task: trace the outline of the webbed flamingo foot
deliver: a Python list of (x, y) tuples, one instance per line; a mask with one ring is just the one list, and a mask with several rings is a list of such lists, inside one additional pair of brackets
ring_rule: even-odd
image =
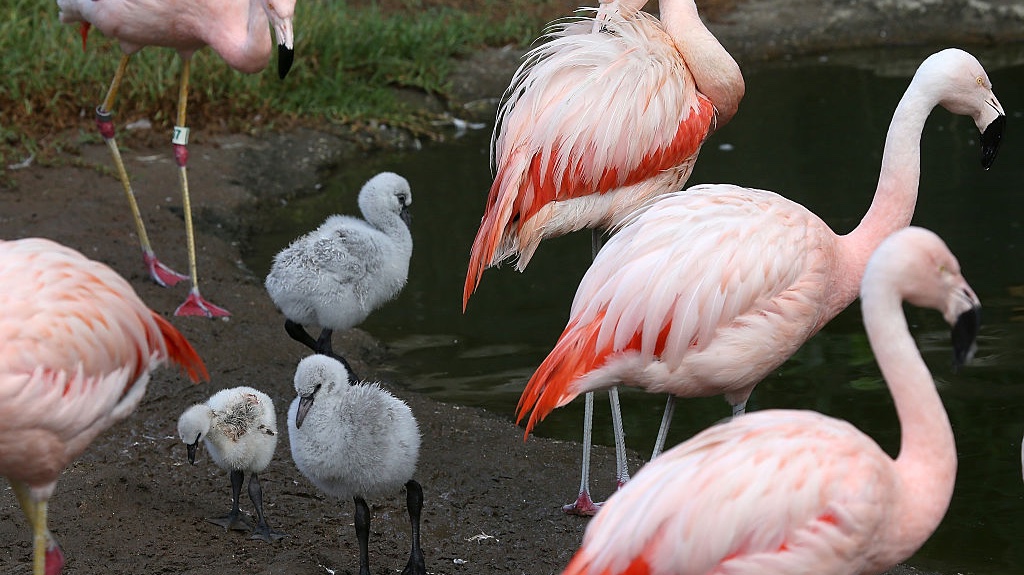
[(174, 316), (204, 316), (210, 318), (223, 317), (227, 317), (231, 315), (229, 311), (213, 304), (203, 298), (194, 286), (190, 291), (186, 299), (175, 311)]
[(206, 521), (218, 525), (228, 530), (249, 531), (253, 530), (252, 524), (246, 516), (237, 511), (231, 511), (228, 515), (217, 518), (210, 518)]
[(51, 539), (50, 544), (47, 549), (45, 555), (45, 575), (61, 575), (65, 559), (62, 550), (55, 540)]
[(578, 496), (575, 502), (562, 506), (562, 510), (565, 514), (588, 517), (595, 515), (601, 507), (602, 503), (594, 503), (588, 491), (581, 491)]
[(153, 251), (143, 251), (143, 258), (149, 272), (150, 277), (161, 287), (171, 287), (182, 281), (189, 280), (189, 276), (177, 272), (160, 262)]

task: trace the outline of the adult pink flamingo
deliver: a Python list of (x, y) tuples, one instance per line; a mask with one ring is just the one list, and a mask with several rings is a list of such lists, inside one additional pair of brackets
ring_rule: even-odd
[(949, 505), (956, 475), (957, 457), (953, 432), (935, 385), (910, 333), (901, 307), (902, 301), (939, 310), (952, 326), (956, 363), (969, 359), (978, 326), (979, 300), (961, 275), (958, 262), (937, 234), (914, 226), (894, 233), (879, 246), (866, 268), (861, 293), (863, 317), (870, 344), (893, 398), (901, 428), (899, 456), (891, 458), (871, 438), (847, 422), (811, 411), (767, 410), (738, 417), (708, 429), (654, 459), (608, 501), (588, 526), (582, 545), (563, 575), (599, 575), (666, 573), (685, 575), (711, 574), (812, 573), (838, 575), (880, 573), (913, 554), (937, 528)]
[(660, 198), (628, 221), (605, 245), (580, 283), (565, 331), (528, 383), (517, 408), (519, 421), (531, 410), (525, 433), (550, 412), (581, 393), (622, 383), (671, 396), (653, 454), (660, 453), (671, 416), (671, 398), (724, 395), (736, 414), (743, 413), (752, 388), (793, 354), (808, 339), (854, 300), (869, 256), (885, 237), (910, 224), (917, 198), (920, 169), (920, 137), (929, 112), (938, 104), (953, 113), (970, 116), (982, 134), (982, 164), (986, 169), (993, 163), (1006, 119), (983, 66), (966, 51), (949, 49), (931, 55), (920, 65), (896, 109), (887, 134), (877, 188), (869, 210), (854, 231), (840, 237), (807, 208), (771, 192), (725, 184), (700, 185)]
[(47, 505), (62, 470), (88, 447), (97, 434), (131, 414), (143, 396), (152, 370), (170, 360), (179, 364), (193, 381), (208, 377), (205, 365), (185, 338), (171, 324), (144, 305), (127, 282), (109, 267), (52, 241), (36, 238), (0, 242), (0, 367), (0, 476), (7, 477), (34, 532), (34, 575), (60, 575), (64, 556), (47, 527)]
[[(511, 81), (492, 138), (492, 161), (497, 171), (471, 251), (463, 298), (464, 310), (485, 269), (517, 256), (516, 268), (523, 271), (542, 240), (585, 228), (609, 229), (654, 196), (679, 190), (689, 177), (701, 145), (713, 130), (726, 124), (735, 115), (745, 87), (738, 65), (702, 22), (693, 0), (660, 0), (660, 21), (639, 10), (645, 0), (609, 1), (602, 4), (596, 15), (554, 27), (547, 42), (531, 51)], [(584, 459), (580, 493), (575, 503), (564, 508), (571, 513), (592, 514), (596, 508), (589, 496), (588, 473), (593, 396), (588, 395), (584, 429)], [(612, 388), (613, 423), (620, 463), (619, 482), (625, 481), (624, 448), (615, 392)]]
[[(175, 0), (138, 2), (127, 0), (57, 0), (62, 23), (80, 22), (83, 44), (90, 28), (93, 24), (106, 35), (119, 41), (123, 54), (107, 94), (96, 110), (97, 125), (111, 152), (115, 166), (134, 217), (145, 263), (153, 280), (161, 286), (171, 286), (190, 277), (192, 286), (184, 303), (176, 309), (175, 315), (221, 317), (231, 315), (228, 311), (207, 301), (199, 292), (195, 244), (186, 166), (189, 129), (185, 124), (191, 57), (199, 49), (209, 45), (230, 67), (245, 73), (256, 73), (265, 68), (270, 60), (271, 41), (268, 23), (274, 28), (278, 44), (278, 69), (281, 79), (288, 73), (293, 59), (293, 16), (296, 0)], [(190, 275), (179, 274), (160, 262), (152, 249), (114, 134), (112, 108), (131, 56), (145, 46), (160, 46), (176, 49), (182, 61), (181, 77), (176, 120), (172, 140), (183, 201)]]

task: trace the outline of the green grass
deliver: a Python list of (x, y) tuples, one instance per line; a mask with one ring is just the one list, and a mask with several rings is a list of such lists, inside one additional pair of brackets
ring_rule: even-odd
[[(374, 3), (331, 0), (298, 0), (295, 23), (295, 63), (286, 80), (277, 79), (275, 56), (266, 70), (251, 76), (233, 71), (207, 47), (193, 57), (188, 123), (199, 128), (253, 131), (270, 125), (356, 123), (374, 120), (415, 129), (428, 125), (424, 115), (395, 96), (395, 88), (413, 89), (446, 98), (448, 76), (459, 58), (483, 46), (526, 45), (537, 36), (546, 22), (531, 8), (543, 4), (538, 0), (483, 0), (468, 3), (472, 11), (440, 4), (425, 6), (414, 0), (403, 0), (385, 11)], [(91, 129), (92, 111), (104, 95), (121, 53), (117, 43), (93, 29), (84, 52), (77, 25), (60, 24), (53, 0), (7, 0), (0, 9), (0, 49), (4, 55), (4, 68), (0, 83), (0, 147), (47, 148), (59, 133)], [(151, 46), (134, 55), (114, 108), (118, 125), (142, 117), (152, 120), (156, 129), (168, 129), (175, 112), (180, 66), (176, 52)], [(490, 14), (509, 14), (498, 19)]]

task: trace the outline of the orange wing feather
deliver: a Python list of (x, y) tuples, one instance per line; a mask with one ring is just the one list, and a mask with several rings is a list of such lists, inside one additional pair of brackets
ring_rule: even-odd
[[(688, 117), (677, 128), (675, 136), (668, 146), (650, 152), (633, 168), (623, 173), (619, 166), (608, 166), (595, 181), (587, 177), (584, 167), (589, 163), (583, 158), (558, 173), (555, 159), (561, 154), (559, 148), (534, 154), (528, 164), (527, 171), (519, 179), (520, 183), (514, 191), (505, 190), (505, 183), (509, 178), (508, 172), (515, 163), (503, 164), (498, 170), (488, 196), (485, 211), (471, 249), (463, 297), (464, 311), (470, 296), (475, 290), (485, 269), (493, 264), (500, 247), (514, 231), (518, 233), (529, 219), (533, 217), (547, 204), (596, 194), (603, 194), (644, 181), (662, 172), (690, 161), (698, 152), (711, 127), (714, 117), (714, 107), (706, 97), (698, 94), (697, 104)], [(511, 194), (511, 200), (504, 199)]]
[(168, 358), (181, 367), (183, 371), (187, 374), (191, 381), (197, 383), (201, 380), (209, 381), (209, 374), (203, 361), (187, 339), (171, 324), (159, 314), (152, 312), (153, 317), (159, 327), (167, 347)]
[[(540, 365), (525, 387), (517, 406), (517, 425), (527, 412), (533, 410), (527, 422), (524, 438), (529, 435), (535, 425), (545, 418), (551, 411), (576, 397), (578, 393), (572, 389), (572, 384), (585, 374), (601, 366), (609, 355), (626, 351), (640, 351), (642, 347), (643, 324), (639, 325), (633, 336), (622, 349), (613, 349), (611, 342), (598, 350), (597, 343), (605, 313), (601, 310), (591, 322), (582, 326), (575, 322), (569, 323), (551, 352)], [(664, 349), (671, 322), (667, 322), (660, 331), (654, 348), (655, 355), (660, 355)]]

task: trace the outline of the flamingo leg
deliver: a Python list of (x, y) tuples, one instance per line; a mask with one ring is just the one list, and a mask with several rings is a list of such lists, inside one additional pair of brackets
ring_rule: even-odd
[(47, 501), (35, 501), (31, 496), (27, 487), (22, 483), (11, 481), (12, 487), (20, 506), (33, 529), (33, 575), (60, 575), (64, 562), (64, 555), (56, 540), (47, 528)]
[(594, 397), (593, 392), (586, 392), (585, 397), (585, 406), (583, 430), (583, 452), (580, 490), (576, 500), (572, 503), (562, 506), (562, 511), (567, 514), (583, 516), (592, 516), (599, 510), (600, 504), (594, 502), (590, 494), (589, 483), (589, 477), (592, 442), (592, 425), (594, 406)]
[(746, 400), (742, 401), (742, 402), (732, 406), (732, 416), (734, 417), (745, 414), (745, 410), (747, 402)]
[[(617, 487), (620, 488), (629, 480), (628, 463), (626, 458), (624, 432), (622, 421), (621, 410), (617, 388), (613, 387), (608, 391), (612, 418), (614, 443), (616, 452), (616, 479)], [(592, 247), (592, 260), (595, 259), (603, 244), (601, 232), (594, 228), (591, 233)], [(602, 10), (605, 4), (602, 3)]]
[(425, 560), (420, 543), (420, 520), (423, 503), (423, 494), (421, 485), (415, 480), (410, 479), (406, 484), (407, 496), (407, 510), (410, 517), (412, 546), (408, 562), (401, 575), (426, 575)]
[(675, 404), (675, 396), (669, 394), (664, 410), (663, 416), (656, 439), (653, 451), (651, 457), (652, 461), (663, 451), (671, 421), (674, 414)]
[(272, 529), (266, 521), (263, 510), (262, 491), (261, 485), (257, 473), (251, 473), (248, 485), (248, 494), (256, 510), (258, 520), (256, 528), (250, 538), (271, 542), (285, 537), (284, 533)]
[(230, 475), (232, 490), (232, 508), (228, 515), (220, 518), (212, 518), (208, 519), (209, 522), (220, 526), (226, 529), (241, 530), (253, 530), (246, 517), (242, 515), (239, 506), (239, 502), (242, 485), (244, 481), (244, 473), (239, 470), (232, 470)]
[(323, 328), (317, 340), (316, 340), (314, 349), (317, 353), (331, 357), (337, 358), (333, 351), (333, 345), (332, 340), (333, 334), (333, 330), (328, 328)]
[(617, 488), (624, 486), (629, 479), (628, 464), (626, 456), (625, 447), (624, 431), (617, 388), (614, 387), (608, 390), (612, 415), (613, 433), (616, 455), (616, 478)]
[[(599, 509), (601, 504), (594, 502), (590, 493), (589, 478), (592, 444), (593, 411), (594, 399), (593, 392), (586, 392), (585, 397), (585, 408), (583, 430), (583, 455), (580, 490), (576, 500), (572, 503), (562, 506), (562, 511), (568, 514), (584, 516), (593, 516)], [(613, 388), (608, 391), (612, 412), (613, 430), (616, 452), (616, 478), (617, 484), (620, 488), (629, 478), (625, 453), (624, 434), (617, 390)], [(595, 258), (602, 245), (601, 233), (595, 229), (592, 233), (592, 258)]]
[(199, 292), (194, 231), (186, 167), (188, 156), (187, 147), (189, 130), (185, 124), (191, 58), (184, 57), (182, 61), (181, 83), (179, 91), (177, 120), (172, 137), (175, 158), (179, 168), (179, 178), (182, 195), (190, 273), (192, 280), (192, 286), (186, 300), (175, 311), (175, 316), (204, 316), (212, 318), (230, 316), (230, 312), (205, 300)]
[(144, 259), (151, 278), (159, 285), (166, 287), (172, 286), (183, 280), (187, 280), (188, 276), (176, 272), (159, 261), (153, 250), (144, 225), (134, 192), (115, 138), (112, 109), (120, 84), (123, 79), (130, 59), (130, 55), (123, 55), (104, 100), (97, 108), (95, 113), (97, 126), (109, 149), (120, 181), (132, 212)]
[(368, 553), (368, 544), (370, 520), (370, 515), (368, 506), (365, 500), (359, 496), (354, 496), (355, 506), (354, 523), (357, 537), (359, 552), (359, 575), (370, 575)]
[(315, 352), (317, 351), (317, 342), (309, 334), (302, 325), (289, 319), (285, 319), (285, 328), (286, 332), (291, 338), (304, 345)]

